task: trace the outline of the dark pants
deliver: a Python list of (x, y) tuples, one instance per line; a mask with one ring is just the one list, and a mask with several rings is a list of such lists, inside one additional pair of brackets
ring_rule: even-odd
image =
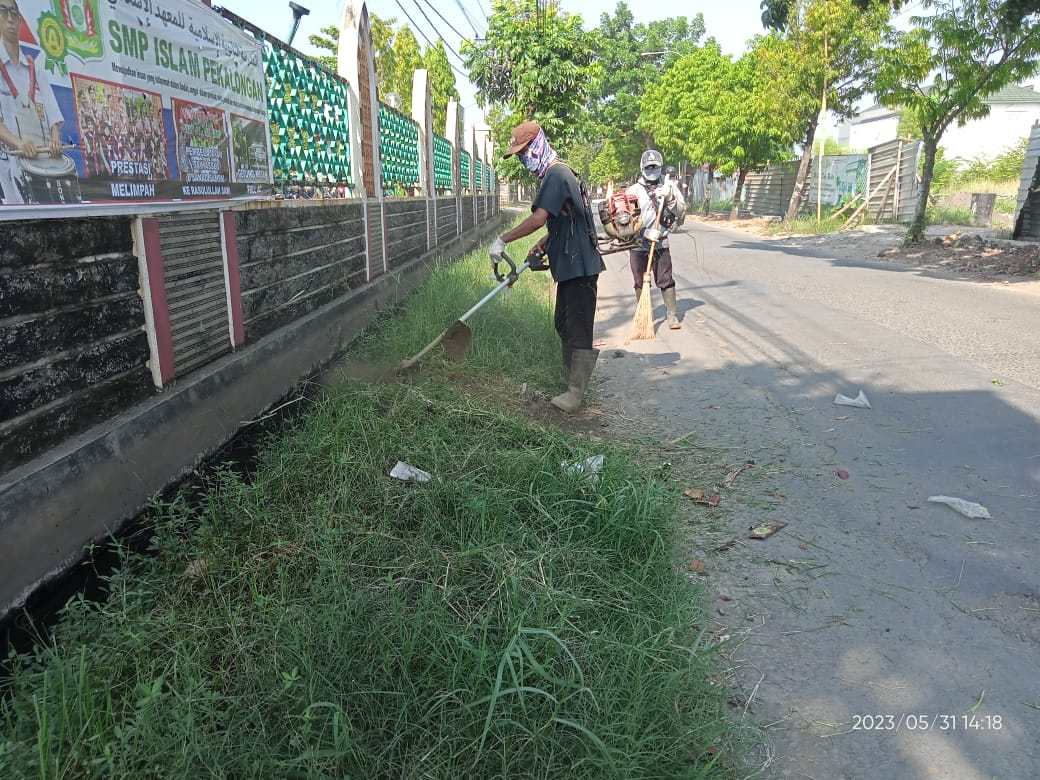
[[(672, 276), (672, 262), (669, 248), (661, 248), (657, 246), (654, 251), (654, 262), (653, 267), (654, 279), (657, 287), (661, 290), (676, 286)], [(630, 250), (630, 266), (633, 276), (635, 290), (640, 291), (643, 285), (643, 276), (645, 272), (649, 256), (648, 251), (636, 250)]]
[(593, 342), (593, 332), (597, 298), (598, 275), (576, 278), (558, 283), (555, 310), (555, 328), (563, 343), (575, 349), (591, 349)]

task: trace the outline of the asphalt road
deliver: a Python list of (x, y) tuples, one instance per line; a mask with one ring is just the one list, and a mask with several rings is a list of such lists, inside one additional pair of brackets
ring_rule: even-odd
[[(601, 276), (597, 333), (603, 349), (595, 378), (607, 419), (652, 431), (661, 441), (684, 439), (667, 457), (681, 460), (685, 447), (713, 449), (732, 464), (756, 463), (731, 480), (703, 486), (723, 496), (718, 509), (691, 508), (689, 556), (705, 560), (716, 632), (742, 695), (734, 714), (762, 726), (765, 742), (746, 756), (750, 775), (767, 778), (1025, 780), (1040, 775), (1040, 301), (1036, 283), (1003, 285), (950, 279), (916, 269), (871, 262), (849, 263), (787, 249), (753, 235), (689, 222), (672, 240), (683, 330), (660, 329), (652, 341), (628, 341), (635, 300), (625, 254), (606, 257), (610, 270)], [(992, 519), (971, 519), (928, 498), (941, 494), (985, 505)], [(769, 539), (749, 540), (748, 527), (767, 519), (780, 519), (788, 525)], [(854, 397), (863, 390), (870, 409), (835, 405), (836, 394)], [(665, 313), (655, 288), (658, 320)]]

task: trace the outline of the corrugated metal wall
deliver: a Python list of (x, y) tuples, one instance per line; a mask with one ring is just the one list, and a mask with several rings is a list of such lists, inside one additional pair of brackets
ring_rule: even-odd
[(1033, 125), (1029, 139), (1022, 171), (1016, 206), (1016, 214), (1012, 236), (1016, 239), (1040, 239), (1040, 123)]
[(797, 173), (797, 161), (767, 166), (762, 172), (750, 172), (745, 180), (743, 203), (742, 210), (756, 216), (783, 216), (786, 210), (793, 192)]
[[(912, 219), (919, 194), (917, 167), (921, 146), (919, 141), (895, 140), (869, 149), (866, 187), (870, 204), (866, 210), (872, 219), (909, 223)], [(763, 171), (748, 173), (745, 183), (742, 210), (757, 216), (783, 216), (786, 212), (795, 185), (798, 161), (769, 165)], [(816, 159), (810, 169), (810, 191), (804, 209), (816, 203), (815, 189), (818, 182), (814, 172)], [(841, 159), (857, 157), (842, 154)], [(898, 165), (897, 173), (887, 175)]]
[(228, 312), (219, 215), (210, 210), (203, 212), (191, 212), (162, 215), (158, 219), (170, 322), (175, 371), (181, 376), (231, 350), (228, 326)]
[(917, 170), (923, 143), (915, 140), (897, 139), (869, 148), (868, 197), (867, 214), (876, 221), (889, 221), (908, 223), (912, 221), (920, 194)]

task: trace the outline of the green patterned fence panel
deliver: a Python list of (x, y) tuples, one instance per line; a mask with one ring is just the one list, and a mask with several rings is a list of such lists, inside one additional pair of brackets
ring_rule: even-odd
[(452, 150), (450, 142), (445, 138), (435, 134), (433, 138), (434, 156), (434, 184), (438, 191), (453, 189), (452, 174)]
[(462, 187), (465, 188), (469, 186), (470, 177), (470, 154), (465, 150), (461, 150), (460, 155), (460, 164)]
[(264, 43), (263, 58), (268, 94), (268, 112), (271, 131), (272, 163), (276, 188), (298, 190), (301, 185), (329, 190), (354, 186), (351, 166), (347, 83), (315, 61), (303, 55), (240, 17), (224, 9), (219, 9), (223, 16)]
[(384, 194), (389, 194), (390, 189), (418, 187), (420, 179), (418, 149), (419, 130), (416, 122), (380, 102), (379, 108), (380, 162)]

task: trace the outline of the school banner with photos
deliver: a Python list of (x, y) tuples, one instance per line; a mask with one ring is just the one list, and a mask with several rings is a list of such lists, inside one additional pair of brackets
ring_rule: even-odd
[(31, 216), (34, 209), (117, 203), (159, 203), (189, 200), (238, 198), (274, 194), (262, 44), (202, 4), (185, 0), (0, 0), (0, 217)]

